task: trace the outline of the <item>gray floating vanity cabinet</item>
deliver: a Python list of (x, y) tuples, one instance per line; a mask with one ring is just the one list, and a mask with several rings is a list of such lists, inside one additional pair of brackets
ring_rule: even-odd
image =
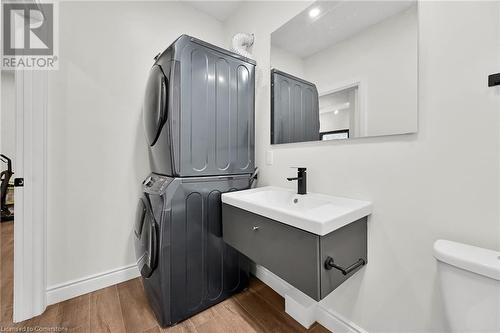
[[(323, 236), (311, 233), (224, 203), (222, 207), (223, 237), (226, 243), (238, 250), (256, 263), (266, 268), (304, 293), (317, 301), (321, 300), (363, 266), (361, 265), (354, 265), (357, 261), (367, 263), (367, 216), (346, 225)], [(337, 268), (328, 269), (324, 264), (331, 258), (336, 265), (346, 268), (350, 266), (349, 272), (345, 275)]]

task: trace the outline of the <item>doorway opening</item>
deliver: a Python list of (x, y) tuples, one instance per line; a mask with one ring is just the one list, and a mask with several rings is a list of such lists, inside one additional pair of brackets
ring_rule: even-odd
[(359, 136), (359, 85), (354, 85), (349, 87), (319, 95), (320, 134), (322, 141), (331, 140), (337, 140), (346, 139)]

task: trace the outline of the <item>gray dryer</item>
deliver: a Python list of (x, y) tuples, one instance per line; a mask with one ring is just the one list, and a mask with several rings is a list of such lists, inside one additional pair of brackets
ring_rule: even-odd
[(151, 171), (155, 173), (181, 177), (194, 176), (251, 173), (254, 171), (254, 103), (255, 61), (186, 35), (182, 35), (169, 47), (155, 58), (155, 62), (149, 74), (143, 108), (145, 128), (148, 141)]
[(271, 70), (271, 144), (278, 144), (311, 141), (316, 141), (320, 139), (319, 102), (318, 91), (315, 84), (276, 69)]

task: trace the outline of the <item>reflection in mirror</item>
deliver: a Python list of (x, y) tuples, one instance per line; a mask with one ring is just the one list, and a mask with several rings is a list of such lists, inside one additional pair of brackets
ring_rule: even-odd
[(318, 108), (318, 92), (314, 84), (284, 72), (272, 69), (271, 73), (272, 99), (272, 120), (271, 133), (272, 143), (285, 143), (309, 141), (315, 141), (320, 139), (320, 124)]
[[(355, 125), (361, 122), (356, 121), (359, 116), (357, 108), (358, 102), (358, 86), (354, 84), (354, 86), (333, 92), (324, 94), (319, 97), (319, 105), (320, 127), (321, 140), (346, 139), (350, 137), (356, 137), (360, 130)], [(341, 133), (344, 135), (339, 135)]]
[(271, 40), (271, 143), (276, 144), (309, 141), (322, 141), (374, 136), (413, 133), (417, 131), (417, 108), (418, 14), (417, 1), (317, 1), (272, 33)]

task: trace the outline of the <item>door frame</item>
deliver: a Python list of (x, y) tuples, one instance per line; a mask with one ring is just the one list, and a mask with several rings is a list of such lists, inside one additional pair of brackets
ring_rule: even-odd
[(16, 100), (16, 167), (15, 174), (16, 178), (24, 178), (24, 186), (15, 188), (14, 257), (14, 279), (13, 322), (20, 322), (38, 315), (44, 312), (46, 307), (46, 238), (47, 204), (47, 119), (48, 94), (47, 83), (49, 73), (45, 71), (21, 70), (15, 72)]

